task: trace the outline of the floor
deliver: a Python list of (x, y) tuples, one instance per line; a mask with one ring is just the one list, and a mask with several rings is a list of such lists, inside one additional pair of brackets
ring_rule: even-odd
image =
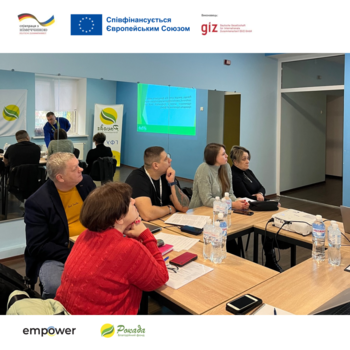
[[(323, 185), (314, 185), (316, 188), (309, 188), (292, 191), (288, 191), (287, 195), (285, 193), (279, 197), (281, 206), (307, 212), (313, 214), (319, 214), (326, 218), (338, 221), (341, 221), (340, 208), (334, 207), (339, 199), (339, 191), (341, 197), (341, 186), (338, 181), (328, 181)], [(25, 264), (23, 256), (20, 256), (0, 261), (4, 264), (14, 269), (21, 274), (25, 275)], [(9, 205), (9, 218), (19, 217), (23, 215), (23, 211), (19, 206), (20, 203), (12, 196), (10, 196)], [(290, 249), (276, 251), (280, 266), (286, 271), (290, 267)], [(171, 310), (160, 306), (155, 300), (149, 300), (149, 310), (150, 314), (172, 314)], [(114, 181), (124, 181), (133, 168), (126, 166), (122, 166), (115, 172)], [(297, 264), (311, 257), (311, 251), (305, 248), (297, 247)], [(317, 199), (326, 198), (326, 196), (319, 193), (323, 191), (334, 194), (330, 195), (333, 205), (331, 206), (313, 202)], [(248, 260), (253, 260), (253, 237), (252, 235), (245, 255)], [(179, 179), (181, 187), (192, 187), (192, 180), (181, 179)], [(259, 263), (261, 263), (262, 255), (261, 243), (259, 241)], [(245, 248), (248, 236), (244, 236), (243, 242)], [(96, 181), (98, 187), (101, 184)], [(335, 190), (338, 194), (334, 195)], [(36, 290), (39, 292), (38, 285)]]

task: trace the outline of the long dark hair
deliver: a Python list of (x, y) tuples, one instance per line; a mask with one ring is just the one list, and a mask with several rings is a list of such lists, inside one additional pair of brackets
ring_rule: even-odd
[[(216, 143), (211, 143), (206, 146), (206, 147), (204, 151), (204, 158), (205, 162), (209, 165), (215, 165), (216, 161), (216, 159), (222, 147), (226, 150), (225, 145)], [(222, 189), (222, 196), (224, 196), (225, 192), (229, 192), (230, 186), (230, 185), (227, 173), (223, 166), (220, 166), (219, 169), (218, 174)]]

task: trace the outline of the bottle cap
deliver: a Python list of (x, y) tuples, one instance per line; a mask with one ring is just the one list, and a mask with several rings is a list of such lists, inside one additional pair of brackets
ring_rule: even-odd
[(220, 227), (220, 223), (221, 222), (217, 221), (214, 223), (215, 227)]
[(335, 220), (331, 220), (330, 223), (332, 225), (336, 223), (336, 221)]
[(332, 222), (332, 227), (333, 229), (337, 229), (338, 227), (338, 225), (335, 221), (333, 224)]
[(224, 198), (222, 198), (221, 201), (226, 203), (226, 199)]
[(217, 200), (220, 200), (220, 198), (221, 197), (217, 196), (216, 195), (215, 200), (219, 201)]
[(229, 192), (225, 192), (225, 197), (229, 197)]
[(223, 213), (221, 211), (218, 215), (218, 219), (222, 220), (224, 217)]
[(322, 216), (320, 215), (316, 215), (316, 219), (319, 221), (322, 221)]

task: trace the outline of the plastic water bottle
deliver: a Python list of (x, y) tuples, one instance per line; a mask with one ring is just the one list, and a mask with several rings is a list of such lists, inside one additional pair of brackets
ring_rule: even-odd
[(334, 223), (328, 227), (328, 260), (329, 264), (337, 266), (339, 266), (341, 261), (341, 254), (340, 250), (341, 246), (341, 233), (337, 224), (338, 223)]
[(213, 204), (213, 225), (217, 220), (217, 216), (219, 212), (219, 208), (221, 203), (220, 202), (220, 197), (218, 196), (216, 196), (214, 201)]
[(203, 233), (203, 238), (204, 242), (203, 249), (203, 255), (204, 259), (209, 259), (211, 258), (212, 244), (211, 240), (212, 240), (213, 233), (214, 227), (211, 219), (208, 219), (206, 225), (204, 226)]
[(312, 225), (312, 240), (313, 244), (312, 251), (312, 258), (318, 261), (324, 261), (325, 259), (325, 226), (322, 220), (322, 216), (320, 215), (316, 215), (316, 219), (314, 223)]
[(212, 239), (212, 245), (211, 260), (213, 263), (217, 263), (217, 264), (222, 262), (222, 230), (220, 227), (220, 223), (221, 222), (217, 221), (214, 223), (214, 227)]
[(220, 227), (222, 231), (222, 243), (221, 247), (222, 255), (222, 260), (226, 258), (227, 252), (227, 224), (225, 220), (224, 221), (224, 216), (222, 212), (221, 211), (218, 215), (218, 220), (220, 223)]
[(227, 225), (228, 208), (228, 206), (225, 198), (222, 198), (221, 201), (219, 209), (220, 214), (221, 213), (223, 213), (223, 217), (226, 222)]
[(232, 205), (232, 201), (230, 197), (229, 198), (229, 193), (227, 192), (225, 192), (225, 198), (227, 206), (228, 211), (227, 214), (227, 227), (230, 227), (231, 225), (231, 221)]

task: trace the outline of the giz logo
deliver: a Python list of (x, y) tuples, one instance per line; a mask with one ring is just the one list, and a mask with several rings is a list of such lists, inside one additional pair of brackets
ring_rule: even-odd
[(217, 33), (218, 32), (217, 29), (217, 24), (211, 24), (209, 21), (209, 24), (204, 24), (201, 26), (202, 34), (202, 35), (206, 35), (209, 32)]

